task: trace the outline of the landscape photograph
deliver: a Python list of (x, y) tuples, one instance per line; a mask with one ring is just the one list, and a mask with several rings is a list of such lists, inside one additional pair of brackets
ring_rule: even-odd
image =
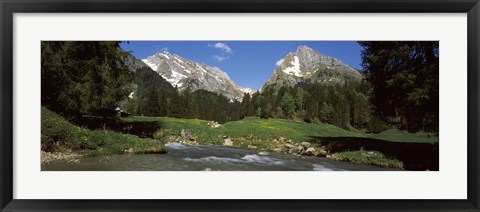
[(200, 41), (41, 41), (41, 171), (439, 171), (439, 41), (236, 41), (222, 40)]

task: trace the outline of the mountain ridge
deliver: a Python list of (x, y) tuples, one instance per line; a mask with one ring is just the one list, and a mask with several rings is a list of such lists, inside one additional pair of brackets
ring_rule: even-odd
[(201, 89), (224, 95), (225, 96), (230, 99), (240, 101), (245, 93), (254, 93), (256, 90), (240, 86), (230, 79), (228, 74), (217, 67), (213, 67), (203, 63), (200, 63), (166, 51), (160, 51), (142, 60), (144, 63), (164, 78), (175, 87), (176, 86), (181, 91), (189, 88), (192, 92)]
[(340, 59), (325, 55), (305, 45), (300, 45), (295, 52), (290, 52), (282, 59), (280, 63), (274, 71), (270, 79), (264, 84), (260, 90), (262, 92), (266, 90), (273, 89), (277, 90), (283, 86), (290, 86), (292, 87), (300, 83), (344, 83), (349, 80), (358, 80), (362, 79), (362, 76), (358, 70), (344, 63)]
[[(232, 100), (241, 101), (245, 93), (253, 94), (258, 91), (240, 86), (235, 81), (231, 80), (228, 74), (217, 67), (209, 66), (208, 64), (197, 62), (163, 50), (156, 53), (141, 60), (144, 64), (149, 67), (161, 76), (174, 87), (178, 87), (180, 91), (186, 90), (187, 86), (191, 92), (198, 90), (205, 90), (223, 95)], [(348, 82), (350, 80), (361, 80), (363, 77), (358, 70), (336, 58), (321, 53), (305, 45), (299, 45), (295, 52), (290, 52), (285, 56), (274, 70), (270, 79), (265, 82), (259, 91), (262, 92), (271, 89), (277, 90), (281, 87), (286, 86), (292, 87), (300, 83), (308, 84), (315, 83), (331, 84)]]

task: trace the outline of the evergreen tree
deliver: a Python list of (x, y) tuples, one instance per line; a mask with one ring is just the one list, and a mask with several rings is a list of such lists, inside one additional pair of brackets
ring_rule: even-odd
[(272, 115), (272, 107), (271, 103), (267, 102), (263, 108), (261, 110), (260, 118), (267, 119), (271, 117)]
[(275, 117), (278, 118), (282, 119), (285, 118), (285, 117), (282, 107), (278, 106), (276, 109), (275, 113)]
[(240, 118), (242, 119), (249, 115), (249, 113), (251, 102), (250, 94), (246, 93), (245, 93), (242, 99), (240, 113)]
[(168, 112), (168, 104), (167, 95), (165, 91), (166, 90), (161, 89), (158, 91), (159, 95), (159, 100), (160, 98), (159, 107), (159, 116), (167, 116)]
[(182, 109), (183, 105), (182, 104), (182, 100), (179, 93), (178, 88), (179, 87), (175, 87), (174, 92), (173, 92), (169, 102), (169, 116), (172, 117), (181, 118), (182, 113)]
[(321, 108), (320, 107), (320, 112), (318, 117), (321, 122), (328, 123), (332, 123), (332, 121), (333, 113), (335, 112), (333, 106), (328, 103), (324, 102), (323, 101)]
[(300, 87), (298, 87), (296, 88), (295, 97), (295, 112), (296, 116), (300, 118), (304, 118), (305, 112), (305, 104), (306, 94), (304, 90)]
[(119, 42), (112, 42), (82, 41), (78, 42), (68, 41), (43, 41), (41, 44), (41, 51), (42, 105), (62, 114), (72, 116), (78, 116), (82, 114), (92, 114), (102, 116), (111, 116), (115, 115), (115, 108), (121, 100), (128, 95), (128, 91), (125, 86), (132, 81), (132, 76), (125, 64), (121, 61), (126, 57), (126, 53), (119, 50)]
[(288, 118), (292, 118), (294, 114), (295, 110), (295, 103), (294, 99), (290, 93), (286, 92), (283, 96), (281, 100), (281, 107), (283, 111), (283, 114)]
[(147, 116), (159, 116), (160, 114), (161, 105), (160, 104), (160, 98), (158, 93), (155, 89), (154, 87), (149, 87), (146, 95), (143, 113)]
[(306, 113), (304, 119), (304, 120), (308, 122), (312, 122), (315, 118), (320, 119), (320, 110), (322, 105), (321, 104), (324, 99), (321, 93), (322, 88), (317, 84), (313, 84), (307, 91), (308, 95), (308, 99), (305, 100), (305, 105)]
[(372, 95), (371, 99), (375, 115), (383, 120), (395, 125), (402, 129), (406, 129), (413, 132), (421, 130), (428, 131), (438, 131), (439, 99), (438, 87), (439, 77), (438, 71), (439, 67), (439, 41), (406, 41), (404, 42), (359, 42), (363, 49), (362, 54), (363, 66), (367, 73), (367, 79), (372, 83)]
[(189, 87), (187, 87), (185, 91), (184, 90), (182, 96), (181, 101), (181, 112), (180, 116), (186, 118), (192, 118), (193, 116), (193, 100), (191, 96), (191, 92)]

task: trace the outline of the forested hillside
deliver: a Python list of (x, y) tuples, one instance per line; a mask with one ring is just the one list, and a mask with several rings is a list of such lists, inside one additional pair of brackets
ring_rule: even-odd
[[(273, 73), (281, 76), (298, 78), (298, 80), (275, 89), (263, 89), (262, 92), (245, 93), (241, 102), (230, 99), (220, 94), (202, 90), (191, 91), (188, 87), (181, 91), (173, 86), (160, 75), (137, 59), (127, 59), (133, 56), (119, 49), (119, 42), (42, 42), (42, 83), (42, 97), (42, 105), (65, 116), (76, 117), (84, 115), (104, 116), (109, 117), (115, 115), (114, 109), (118, 107), (130, 114), (150, 116), (166, 116), (182, 118), (196, 118), (217, 121), (221, 123), (241, 119), (248, 116), (257, 116), (263, 118), (281, 118), (316, 123), (328, 123), (347, 129), (366, 129), (370, 132), (379, 132), (394, 127), (414, 132), (419, 131), (438, 132), (438, 42), (362, 42), (363, 77), (343, 78), (336, 83), (337, 75), (326, 75), (318, 81), (299, 80), (321, 75), (319, 67), (336, 67), (329, 72), (344, 67), (350, 74), (357, 71), (337, 60), (323, 55), (303, 45), (296, 53), (291, 53), (287, 57), (295, 57), (299, 72), (286, 72), (282, 69), (292, 69), (287, 61)], [(276, 77), (265, 84), (271, 85), (279, 85)], [(308, 71), (302, 71), (301, 67), (308, 67)]]

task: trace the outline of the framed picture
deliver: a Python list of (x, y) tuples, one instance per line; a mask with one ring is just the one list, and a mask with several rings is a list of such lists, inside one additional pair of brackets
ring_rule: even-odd
[(2, 1), (1, 113), (1, 211), (105, 210), (212, 211), (343, 211), (398, 210), (413, 211), (430, 210), (479, 211), (478, 142), (478, 36), (479, 6), (477, 0), (413, 1), (269, 1), (141, 1), (115, 1), (81, 2), (43, 1)]

